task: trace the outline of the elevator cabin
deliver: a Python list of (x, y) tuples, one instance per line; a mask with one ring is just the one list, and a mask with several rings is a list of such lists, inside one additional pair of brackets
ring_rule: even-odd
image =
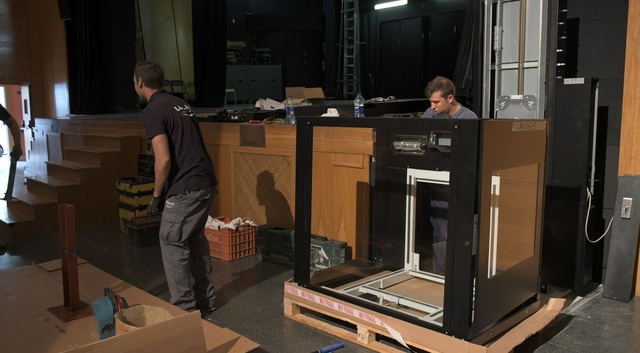
[[(352, 303), (466, 340), (483, 343), (535, 312), (540, 307), (539, 284), (547, 124), (545, 120), (478, 120), (387, 118), (304, 118), (298, 125), (296, 216), (296, 257), (294, 279), (299, 284)], [(369, 213), (370, 233), (351, 246), (368, 249), (343, 264), (316, 272), (309, 269), (309, 245), (314, 214), (310, 211), (313, 168), (313, 127), (333, 126), (374, 128), (376, 149), (371, 167), (372, 173), (369, 205), (359, 205), (357, 213)]]

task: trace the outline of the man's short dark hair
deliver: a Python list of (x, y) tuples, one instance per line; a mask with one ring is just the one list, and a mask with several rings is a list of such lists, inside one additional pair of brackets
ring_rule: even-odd
[(159, 64), (149, 61), (142, 61), (137, 63), (134, 72), (135, 78), (141, 78), (143, 82), (148, 88), (155, 89), (162, 89), (164, 80), (164, 73), (163, 69)]
[(433, 93), (440, 91), (443, 97), (447, 97), (451, 95), (455, 97), (455, 86), (453, 82), (447, 78), (441, 76), (437, 76), (430, 81), (427, 85), (425, 89), (425, 94), (426, 98), (430, 98)]

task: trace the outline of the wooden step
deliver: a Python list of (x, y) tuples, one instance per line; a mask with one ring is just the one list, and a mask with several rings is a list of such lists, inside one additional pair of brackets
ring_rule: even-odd
[(90, 165), (102, 166), (104, 156), (117, 154), (121, 151), (117, 148), (109, 148), (94, 146), (87, 145), (78, 146), (68, 147), (64, 148), (63, 154), (65, 160), (89, 164)]
[(11, 201), (0, 200), (0, 220), (1, 222), (11, 226), (17, 223), (26, 222), (35, 220), (34, 208), (24, 202), (15, 199)]
[(94, 176), (100, 173), (100, 166), (92, 164), (83, 163), (65, 160), (60, 161), (49, 161), (45, 162), (47, 165), (47, 174), (56, 177), (81, 182)]
[(86, 145), (121, 150), (130, 150), (131, 148), (135, 148), (139, 150), (140, 142), (140, 137), (137, 135), (123, 135), (121, 131), (103, 131), (99, 133), (91, 133), (79, 135), (78, 134), (64, 133), (62, 135), (63, 146), (71, 147), (72, 146)]
[(22, 202), (31, 206), (36, 206), (50, 204), (57, 204), (57, 200), (43, 195), (31, 192), (26, 188), (18, 191), (14, 191), (13, 198), (22, 201)]
[(0, 201), (0, 237), (7, 239), (15, 239), (52, 233), (58, 229), (58, 215), (56, 210), (59, 205), (55, 202), (46, 203), (42, 202), (36, 205), (31, 205), (21, 200), (14, 199), (14, 201), (8, 202), (4, 200)]
[(75, 192), (79, 191), (80, 184), (78, 181), (46, 175), (39, 176), (26, 176), (27, 184), (27, 189), (31, 197), (42, 197), (58, 201), (66, 199)]

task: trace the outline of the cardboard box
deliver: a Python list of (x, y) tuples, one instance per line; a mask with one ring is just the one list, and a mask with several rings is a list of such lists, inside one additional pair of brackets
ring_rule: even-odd
[(80, 299), (87, 303), (104, 295), (104, 287), (109, 286), (132, 303), (162, 307), (172, 314), (173, 318), (165, 322), (101, 340), (96, 332), (95, 319), (92, 315), (64, 323), (47, 309), (64, 303), (62, 286), (63, 278), (60, 268), (61, 260), (57, 259), (48, 263), (20, 267), (8, 270), (0, 271), (0, 298), (12, 298), (0, 302), (0, 328), (0, 339), (3, 352), (27, 352), (50, 353), (68, 352), (117, 353), (148, 353), (205, 352), (212, 353), (222, 352), (239, 353), (248, 352), (258, 348), (258, 344), (230, 330), (201, 319), (199, 311), (188, 314), (184, 311), (85, 262), (78, 266)]
[(285, 100), (290, 96), (292, 96), (296, 104), (300, 104), (301, 102), (305, 102), (309, 103), (313, 105), (321, 105), (325, 102), (325, 97), (323, 91), (321, 87), (313, 87), (309, 88), (305, 87), (285, 87)]
[(97, 353), (108, 352), (112, 353), (119, 352), (158, 353), (163, 352), (186, 352), (203, 353), (207, 352), (205, 340), (199, 312), (194, 312), (151, 325), (124, 333), (120, 333), (113, 337), (66, 351), (68, 353), (85, 353), (92, 352)]
[(174, 317), (165, 309), (160, 307), (144, 305), (137, 305), (118, 311), (114, 316), (116, 331), (116, 335), (126, 334), (126, 333), (170, 320)]

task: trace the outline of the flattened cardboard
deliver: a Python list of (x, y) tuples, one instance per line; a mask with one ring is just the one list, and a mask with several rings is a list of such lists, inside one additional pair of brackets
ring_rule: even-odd
[(287, 97), (292, 96), (296, 104), (300, 104), (301, 102), (306, 101), (313, 105), (320, 104), (324, 103), (325, 97), (323, 91), (321, 87), (309, 87), (311, 88), (303, 87), (285, 87), (285, 96)]
[[(56, 259), (46, 262), (37, 264), (44, 269), (50, 272), (54, 271), (59, 270), (62, 268), (61, 259)], [(78, 256), (77, 261), (78, 265), (82, 264), (87, 262), (87, 261), (79, 257)]]
[[(2, 351), (17, 353), (27, 352), (56, 353), (87, 346), (101, 341), (95, 327), (94, 317), (90, 316), (69, 322), (62, 322), (46, 309), (63, 304), (62, 270), (50, 272), (37, 265), (31, 265), (0, 272), (0, 313), (0, 342), (2, 342)], [(130, 305), (141, 304), (163, 307), (177, 318), (185, 316), (185, 311), (168, 303), (100, 270), (88, 263), (78, 266), (80, 293), (80, 299), (89, 302), (104, 295), (103, 290), (105, 286), (109, 286), (115, 291), (125, 297)], [(200, 327), (200, 331), (204, 332), (204, 346), (206, 352), (224, 352), (243, 353), (259, 348), (258, 344), (230, 330), (221, 328), (207, 321), (200, 319), (197, 312), (193, 315)], [(183, 330), (172, 326), (181, 323), (173, 319), (166, 322), (174, 332)], [(156, 346), (155, 353), (182, 352), (174, 349), (161, 350)], [(151, 327), (136, 330), (143, 338)], [(122, 334), (102, 341), (116, 340), (133, 333)], [(108, 353), (129, 352), (129, 350), (117, 351), (114, 347), (119, 347), (114, 344)], [(188, 328), (183, 334), (193, 338), (194, 331)]]
[(65, 351), (68, 353), (125, 353), (129, 352), (144, 353), (174, 352), (177, 353), (206, 353), (204, 336), (199, 312), (194, 312), (189, 314), (184, 315), (140, 329), (135, 330), (77, 348)]

